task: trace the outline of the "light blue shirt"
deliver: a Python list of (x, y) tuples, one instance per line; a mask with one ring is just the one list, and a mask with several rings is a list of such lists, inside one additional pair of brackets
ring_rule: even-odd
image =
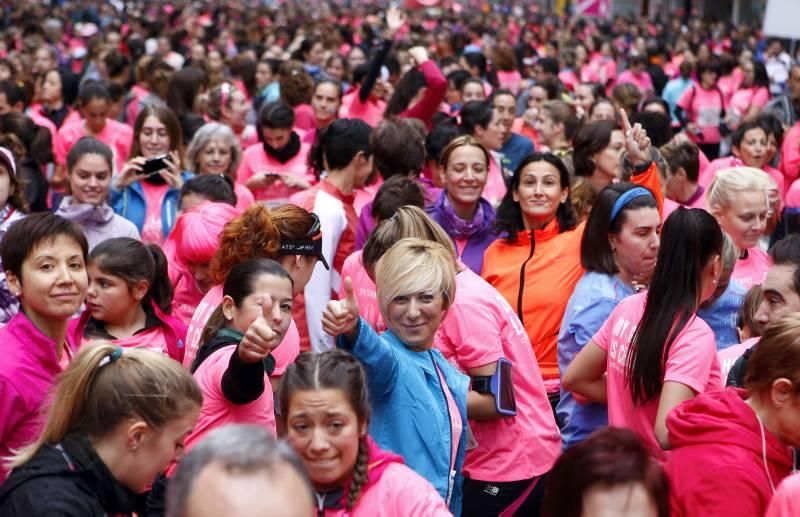
[(684, 91), (692, 85), (693, 81), (690, 79), (683, 79), (682, 77), (678, 77), (667, 82), (662, 92), (662, 99), (667, 102), (670, 108), (670, 112), (673, 123), (678, 123), (679, 121), (675, 113), (677, 103)]
[[(562, 376), (573, 359), (601, 327), (618, 303), (634, 293), (633, 288), (621, 281), (618, 277), (595, 272), (585, 272), (577, 284), (566, 308), (559, 334), (557, 349), (559, 369)], [(557, 414), (561, 430), (564, 450), (582, 441), (597, 428), (608, 425), (607, 405), (594, 403), (583, 405), (576, 402), (571, 392), (562, 389), (557, 409)]]
[(714, 333), (718, 350), (722, 350), (740, 342), (737, 330), (738, 314), (748, 289), (732, 279), (728, 286), (721, 296), (710, 307), (698, 310), (696, 314), (709, 325)]

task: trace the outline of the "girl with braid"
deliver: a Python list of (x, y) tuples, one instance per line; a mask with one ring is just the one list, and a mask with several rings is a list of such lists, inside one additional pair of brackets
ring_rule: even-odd
[(443, 500), (431, 484), (404, 464), (401, 457), (378, 447), (367, 433), (370, 411), (365, 373), (359, 362), (347, 352), (339, 349), (316, 354), (302, 354), (287, 370), (283, 377), (279, 395), (283, 421), (289, 443), (302, 459), (313, 484), (319, 517), (330, 517), (347, 515), (352, 517), (389, 515), (399, 517), (416, 515), (437, 516), (450, 515)]

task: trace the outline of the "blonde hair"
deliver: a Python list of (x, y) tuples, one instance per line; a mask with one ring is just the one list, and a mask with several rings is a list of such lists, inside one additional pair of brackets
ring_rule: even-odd
[(450, 252), (454, 265), (457, 256), (452, 240), (444, 230), (420, 208), (413, 206), (404, 206), (397, 209), (396, 213), (390, 218), (381, 222), (372, 233), (365, 244), (362, 254), (362, 263), (369, 275), (374, 276), (375, 266), (382, 256), (396, 243), (402, 239), (414, 238), (436, 242), (440, 244)]
[(443, 309), (447, 310), (451, 306), (456, 294), (455, 268), (452, 252), (439, 243), (417, 238), (405, 238), (393, 245), (378, 262), (376, 268), (376, 279), (379, 308), (385, 321), (389, 321), (388, 308), (391, 301), (398, 297), (424, 292), (441, 293), (443, 300)]
[(100, 341), (85, 346), (59, 378), (43, 430), (33, 443), (16, 452), (9, 462), (11, 468), (27, 463), (46, 444), (58, 444), (68, 432), (80, 432), (97, 437), (107, 436), (122, 422), (131, 418), (141, 419), (154, 429), (159, 429), (202, 405), (202, 393), (190, 373), (177, 362), (155, 351), (139, 348), (123, 349), (109, 342)]
[(718, 172), (706, 191), (706, 201), (709, 211), (729, 208), (736, 193), (743, 192), (761, 191), (764, 195), (764, 201), (769, 207), (768, 192), (774, 185), (770, 177), (760, 169), (742, 166), (725, 169)]

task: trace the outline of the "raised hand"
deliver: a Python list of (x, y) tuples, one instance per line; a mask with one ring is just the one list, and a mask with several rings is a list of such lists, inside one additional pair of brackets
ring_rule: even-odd
[(323, 313), (322, 323), (324, 331), (328, 334), (335, 337), (344, 333), (349, 338), (355, 338), (359, 314), (359, 310), (351, 279), (348, 276), (344, 281), (344, 290), (345, 298), (341, 300), (333, 300), (329, 302)]
[(429, 60), (429, 56), (427, 50), (422, 46), (416, 46), (409, 49), (408, 52), (417, 66), (421, 65)]
[(273, 300), (271, 296), (267, 296), (262, 301), (262, 313), (248, 328), (243, 338), (238, 347), (238, 353), (241, 360), (247, 363), (254, 363), (262, 360), (268, 356), (280, 343), (283, 336), (272, 329), (270, 322), (273, 318), (273, 312), (276, 308)]
[(397, 31), (399, 31), (406, 22), (406, 15), (402, 10), (395, 6), (391, 6), (386, 13), (387, 39), (393, 38)]
[(620, 109), (620, 118), (625, 139), (625, 147), (632, 164), (638, 166), (651, 161), (650, 153), (651, 141), (642, 126), (637, 122), (632, 128), (625, 109)]

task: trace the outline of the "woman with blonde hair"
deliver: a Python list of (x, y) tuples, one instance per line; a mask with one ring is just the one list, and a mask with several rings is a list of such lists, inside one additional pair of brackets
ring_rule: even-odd
[(155, 478), (182, 450), (184, 441), (197, 420), (202, 399), (200, 389), (191, 376), (180, 364), (156, 352), (142, 349), (126, 349), (107, 343), (99, 342), (84, 348), (60, 378), (43, 430), (33, 443), (19, 451), (11, 460), (13, 471), (0, 490), (0, 513), (6, 516), (51, 515), (98, 516), (129, 513), (135, 509), (137, 495), (145, 492)]
[(378, 263), (375, 270), (379, 307), (389, 329), (380, 336), (361, 319), (350, 279), (345, 279), (345, 299), (329, 303), (323, 315), (323, 329), (336, 338), (337, 348), (345, 349), (357, 358), (366, 371), (370, 400), (374, 413), (368, 428), (380, 447), (402, 455), (411, 468), (431, 482), (456, 516), (461, 512), (461, 475), (466, 447), (467, 394), (469, 389), (469, 379), (446, 360), (440, 352), (433, 348), (435, 335), (448, 310), (452, 306), (456, 292), (455, 270), (452, 251), (437, 243), (418, 239), (402, 239), (391, 248)]
[[(525, 515), (536, 515), (544, 484), (539, 482), (552, 466), (560, 452), (561, 443), (542, 378), (529, 341), (520, 323), (510, 306), (488, 283), (453, 256), (456, 272), (456, 296), (434, 339), (434, 345), (448, 361), (472, 377), (473, 390), (468, 395), (467, 412), (478, 446), (467, 453), (464, 466), (464, 500), (462, 516), (495, 515), (512, 506)], [(419, 238), (438, 243), (453, 253), (452, 241), (437, 224), (420, 209), (415, 207), (401, 207), (394, 218), (381, 223), (364, 248), (364, 264), (370, 271), (394, 243), (406, 238)], [(506, 382), (514, 395), (515, 415), (497, 403), (495, 396), (500, 388), (493, 390), (476, 387), (493, 377)], [(526, 374), (504, 377), (515, 370)], [(497, 491), (486, 492), (488, 486), (494, 487)]]
[(766, 252), (759, 247), (759, 242), (766, 229), (767, 222), (774, 208), (769, 201), (769, 192), (773, 187), (773, 183), (769, 176), (762, 170), (750, 167), (737, 167), (719, 171), (706, 191), (707, 208), (718, 221), (723, 231), (731, 237), (740, 253), (731, 278), (748, 288), (763, 281), (770, 266), (771, 262)]

